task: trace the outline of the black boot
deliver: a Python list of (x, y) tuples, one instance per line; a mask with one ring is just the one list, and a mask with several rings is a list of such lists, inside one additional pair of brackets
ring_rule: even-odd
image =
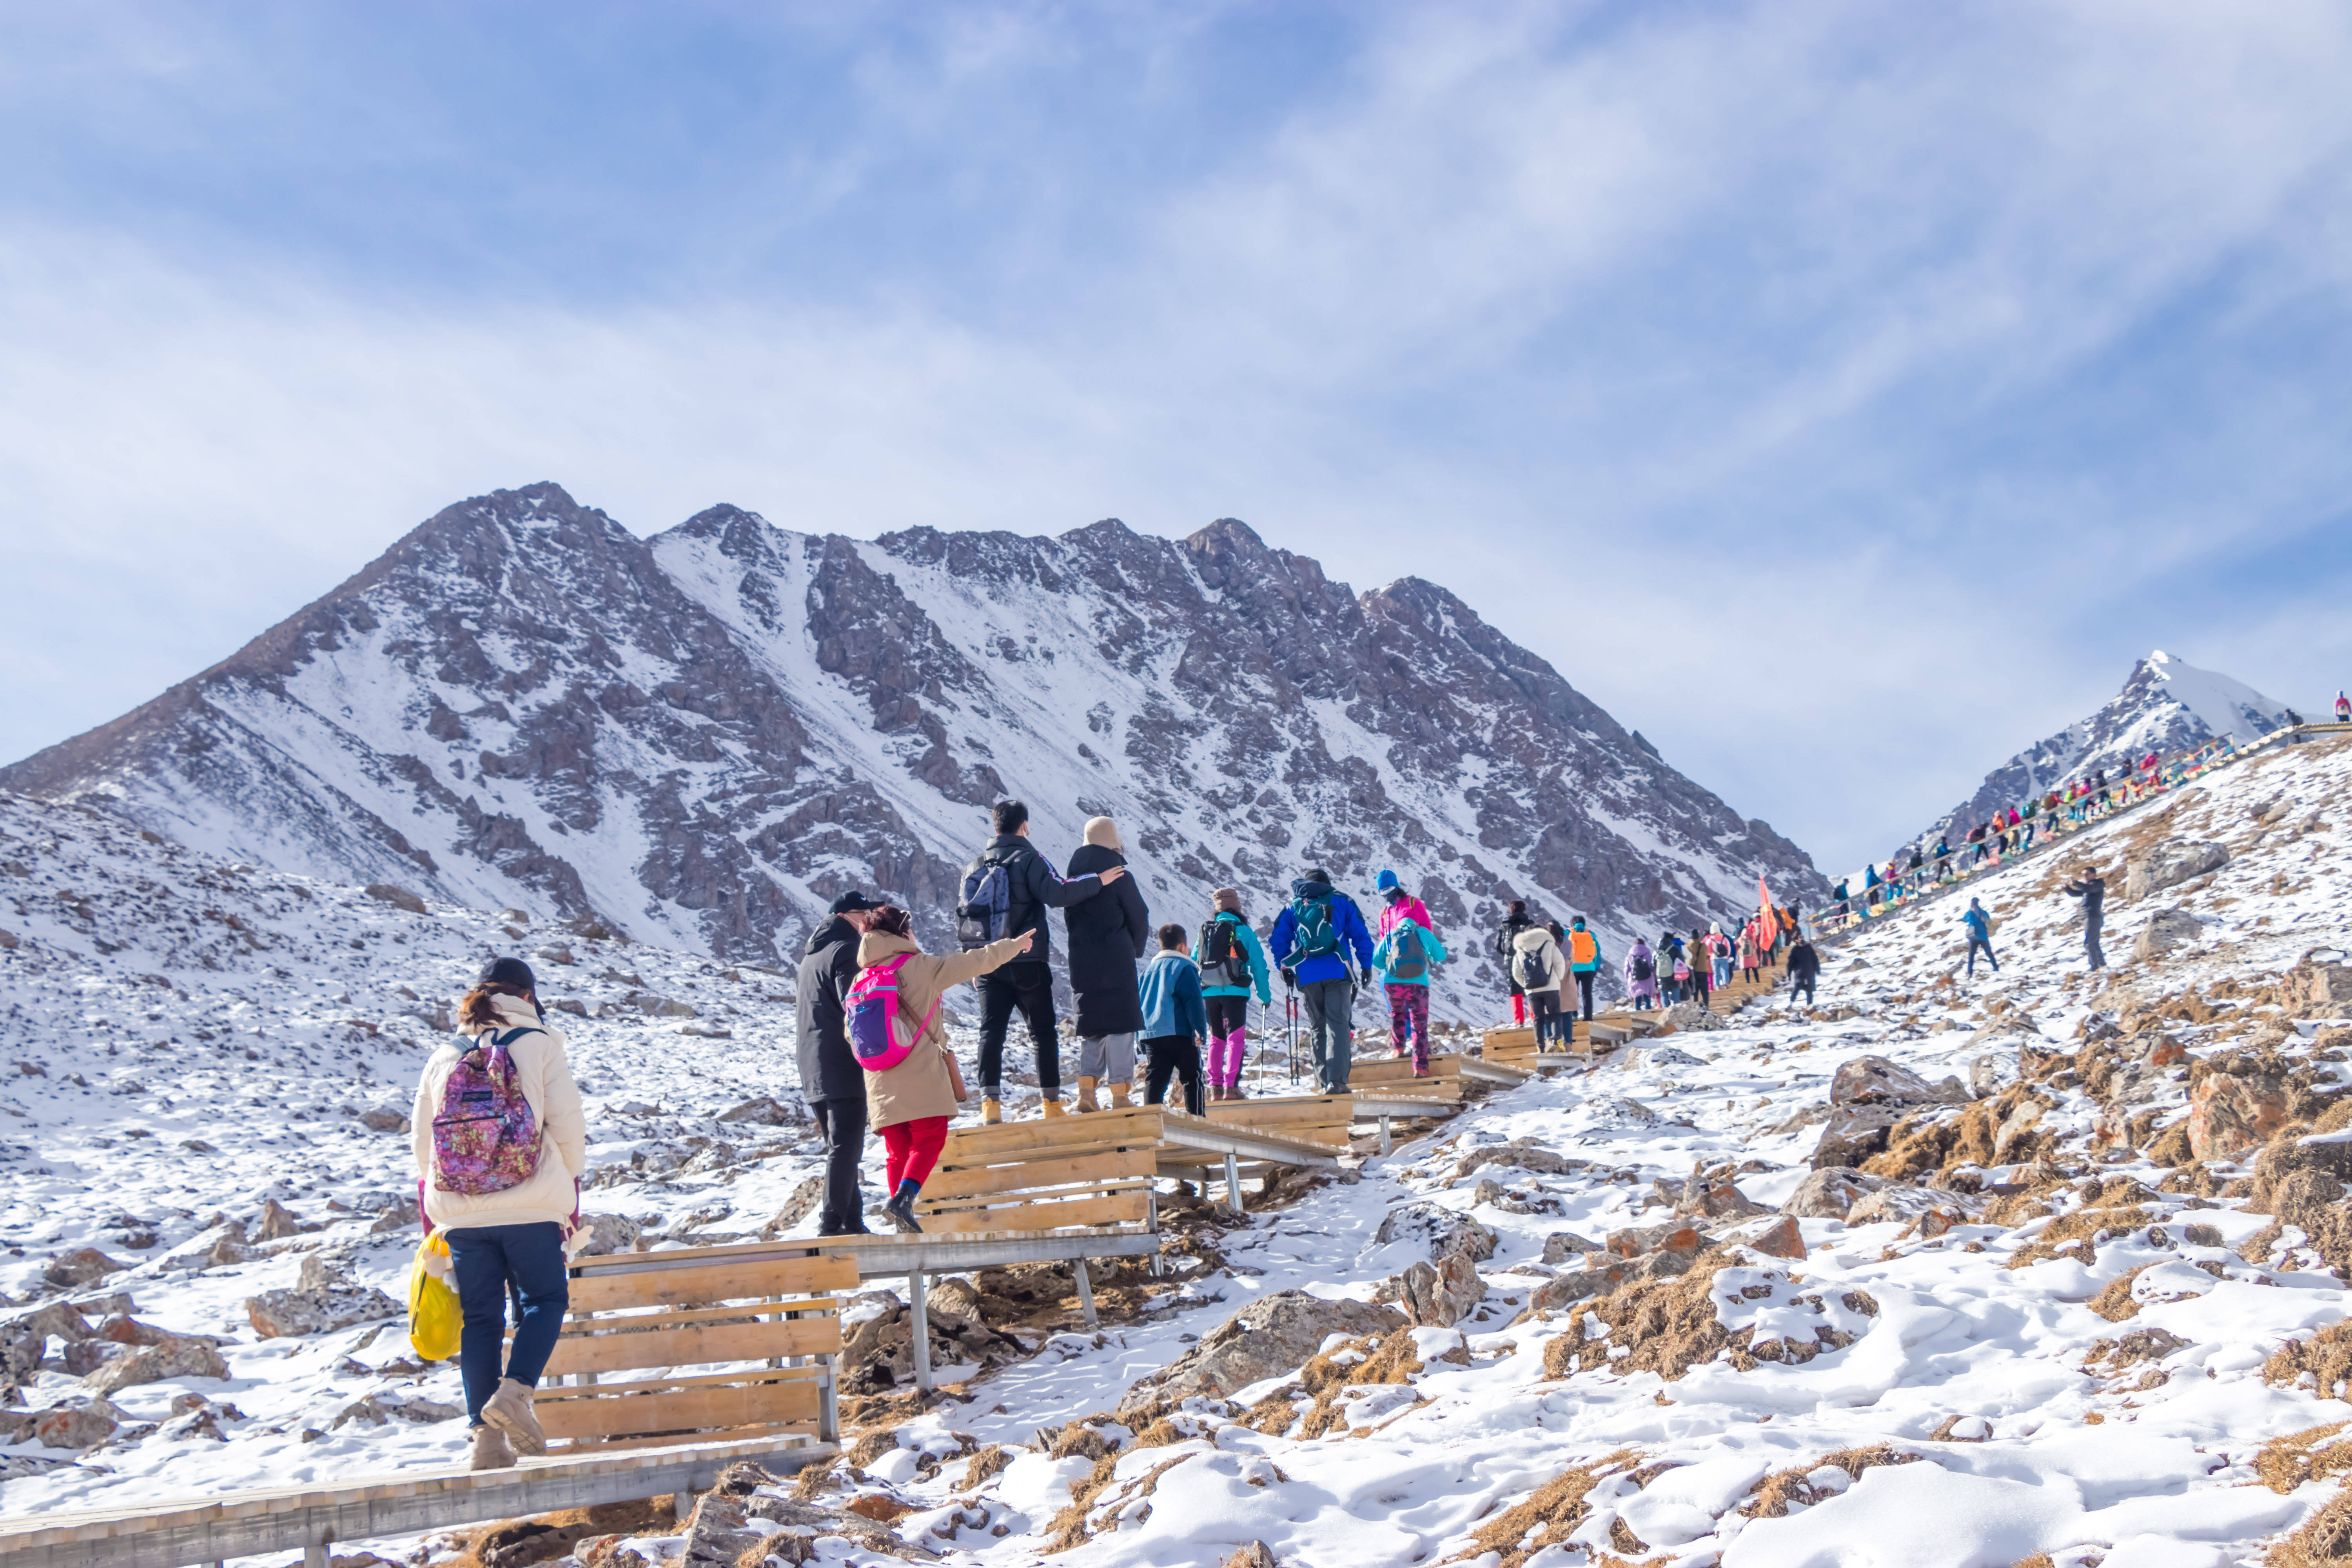
[(912, 1211), (916, 1193), (902, 1188), (885, 1204), (884, 1210), (900, 1232), (906, 1234), (921, 1234), (922, 1228)]

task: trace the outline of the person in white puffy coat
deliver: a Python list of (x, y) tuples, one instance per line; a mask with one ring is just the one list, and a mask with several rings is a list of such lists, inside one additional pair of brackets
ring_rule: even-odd
[[(436, 1051), (424, 1068), (411, 1118), (413, 1150), (420, 1177), (420, 1205), (426, 1230), (446, 1232), (463, 1321), (459, 1361), (477, 1470), (514, 1464), (515, 1451), (544, 1453), (546, 1439), (530, 1406), (533, 1391), (557, 1341), (568, 1305), (566, 1242), (578, 1227), (578, 1197), (587, 1156), (583, 1110), (561, 1034), (548, 1026), (535, 999), (535, 978), (521, 959), (493, 960), (460, 1004), (459, 1036)], [(496, 1192), (468, 1194), (446, 1190), (436, 1164), (435, 1121), (444, 1113), (445, 1089), (462, 1059), (495, 1036), (514, 1061), (516, 1082), (541, 1133), (535, 1168), (519, 1184)], [(501, 1365), (509, 1291), (518, 1304), (513, 1342)]]

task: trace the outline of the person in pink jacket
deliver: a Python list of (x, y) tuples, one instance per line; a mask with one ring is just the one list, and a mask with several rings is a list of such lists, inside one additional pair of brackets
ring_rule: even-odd
[[(1376, 879), (1376, 889), (1383, 900), (1374, 932), (1374, 948), (1384, 952), (1387, 938), (1400, 926), (1411, 921), (1434, 936), (1434, 928), (1423, 901), (1404, 892), (1395, 871), (1384, 868)], [(1406, 1005), (1417, 1002), (1425, 1019), (1428, 991), (1425, 981), (1418, 988), (1391, 983), (1387, 988), (1392, 1010), (1392, 1049), (1394, 1057), (1403, 1058), (1413, 1045), (1413, 1016)], [(1430, 1049), (1426, 1037), (1420, 1040), (1416, 1059), (1425, 1064)]]

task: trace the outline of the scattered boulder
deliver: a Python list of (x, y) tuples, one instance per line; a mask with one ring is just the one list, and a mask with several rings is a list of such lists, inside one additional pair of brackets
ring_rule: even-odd
[(1729, 1237), (1767, 1255), (1790, 1259), (1801, 1259), (1808, 1255), (1800, 1225), (1794, 1216), (1784, 1215), (1753, 1232), (1741, 1232)]
[(1857, 1167), (1886, 1149), (1893, 1126), (1905, 1116), (1904, 1107), (1890, 1105), (1848, 1105), (1833, 1107), (1809, 1163), (1816, 1170), (1841, 1167)]
[(73, 1400), (35, 1414), (32, 1423), (32, 1437), (42, 1447), (65, 1449), (81, 1449), (94, 1447), (113, 1436), (125, 1421), (124, 1413), (102, 1397)]
[(33, 1381), (47, 1352), (47, 1334), (27, 1321), (19, 1320), (0, 1325), (0, 1390), (17, 1388)]
[(367, 885), (364, 889), (366, 896), (414, 913), (420, 914), (426, 913), (426, 906), (420, 896), (401, 886), (385, 883)]
[[(885, 1393), (914, 1376), (912, 1313), (908, 1305), (887, 1292), (870, 1292), (858, 1300), (882, 1306), (882, 1310), (856, 1324), (847, 1334), (838, 1364), (847, 1368), (845, 1384), (860, 1393)], [(1028, 1358), (1032, 1347), (989, 1326), (978, 1317), (945, 1310), (931, 1310), (928, 1295), (926, 1321), (931, 1363), (935, 1367), (968, 1363), (992, 1367)]]
[(587, 1233), (587, 1238), (574, 1256), (605, 1256), (620, 1252), (643, 1250), (641, 1227), (635, 1222), (622, 1215), (608, 1214), (592, 1214), (582, 1216), (582, 1225)]
[(2162, 843), (2128, 862), (2124, 890), (2126, 901), (2137, 901), (2162, 890), (2221, 868), (2231, 860), (2227, 848), (2219, 843), (2175, 839)]
[(1890, 1184), (1888, 1178), (1871, 1175), (1853, 1167), (1833, 1165), (1816, 1168), (1807, 1175), (1780, 1210), (1788, 1216), (1845, 1219), (1855, 1204), (1867, 1195)]
[(1465, 1252), (1474, 1262), (1492, 1258), (1499, 1240), (1495, 1231), (1473, 1219), (1433, 1202), (1421, 1201), (1401, 1205), (1388, 1211), (1373, 1240), (1375, 1247), (1406, 1241), (1424, 1246), (1433, 1263), (1454, 1252)]
[(417, 1423), (436, 1423), (455, 1419), (465, 1414), (459, 1406), (414, 1396), (404, 1398), (386, 1391), (368, 1395), (346, 1406), (334, 1416), (327, 1429), (331, 1432), (354, 1422), (373, 1428), (397, 1420)]
[(1452, 1327), (1471, 1313), (1484, 1299), (1487, 1290), (1470, 1255), (1465, 1250), (1450, 1250), (1433, 1262), (1414, 1262), (1398, 1278), (1396, 1295), (1412, 1324), (1426, 1327)]
[(2340, 1018), (2352, 1016), (2352, 964), (2345, 963), (2343, 952), (2331, 950), (2315, 950), (2286, 973), (2283, 987), (2284, 1000), (2292, 1014), (2304, 1018)]
[(576, 959), (568, 945), (555, 944), (535, 950), (534, 956), (548, 963), (562, 966), (571, 966), (576, 964)]
[(1568, 1174), (1589, 1168), (1591, 1162), (1564, 1156), (1529, 1139), (1521, 1137), (1501, 1144), (1484, 1145), (1465, 1152), (1448, 1182), (1453, 1185), (1488, 1165), (1500, 1164), (1544, 1174)]
[(63, 1347), (59, 1359), (68, 1375), (86, 1378), (108, 1363), (127, 1353), (126, 1347), (121, 1344), (94, 1339), (68, 1342)]
[(2178, 909), (2156, 910), (2146, 921), (2134, 943), (2134, 957), (2140, 962), (2151, 961), (2179, 947), (2201, 940), (2202, 925), (2195, 916)]
[(1975, 1217), (1983, 1211), (1987, 1201), (1977, 1195), (1892, 1182), (1857, 1201), (1844, 1217), (1849, 1226), (1895, 1222), (1907, 1225), (1937, 1216), (1935, 1224), (1922, 1224), (1922, 1230), (1932, 1235)]
[(387, 1107), (370, 1107), (361, 1112), (358, 1120), (364, 1128), (372, 1131), (406, 1133), (411, 1130), (410, 1119), (399, 1110)]
[(1970, 1098), (1955, 1077), (1932, 1084), (1919, 1075), (1880, 1056), (1864, 1056), (1840, 1063), (1832, 1077), (1828, 1099), (1832, 1106), (1909, 1106), (1932, 1103), (1959, 1103)]
[(259, 1226), (259, 1237), (264, 1241), (287, 1239), (301, 1233), (301, 1226), (295, 1216), (273, 1196), (264, 1201)]
[(687, 1003), (651, 993), (635, 992), (625, 998), (625, 1003), (646, 1016), (655, 1017), (695, 1018), (699, 1016), (698, 1010)]
[(1599, 1244), (1569, 1231), (1555, 1231), (1546, 1237), (1541, 1258), (1542, 1263), (1549, 1267), (1556, 1267), (1572, 1258), (1606, 1250)]
[(370, 1227), (370, 1235), (384, 1235), (421, 1224), (421, 1215), (417, 1199), (414, 1195), (403, 1194), (396, 1197), (380, 1212)]
[(371, 1286), (328, 1290), (294, 1289), (268, 1290), (245, 1302), (249, 1320), (257, 1336), (263, 1339), (306, 1336), (402, 1316), (405, 1310), (400, 1302)]
[(185, 1377), (227, 1380), (231, 1372), (212, 1341), (201, 1336), (167, 1335), (158, 1343), (135, 1349), (107, 1363), (84, 1379), (85, 1386), (97, 1394), (109, 1395), (125, 1388)]
[(1768, 1206), (1756, 1203), (1738, 1191), (1735, 1182), (1738, 1167), (1727, 1163), (1709, 1171), (1701, 1161), (1695, 1163), (1673, 1211), (1676, 1215), (1714, 1219), (1736, 1219), (1771, 1213)]
[(1727, 1017), (1696, 1001), (1685, 1001), (1666, 1008), (1660, 1020), (1661, 1032), (1705, 1031), (1724, 1029), (1735, 1026)]
[(130, 1266), (113, 1258), (95, 1248), (86, 1247), (68, 1251), (53, 1259), (44, 1272), (44, 1278), (50, 1285), (68, 1289), (81, 1288), (97, 1283), (111, 1274), (125, 1271)]
[(720, 1113), (717, 1119), (721, 1122), (777, 1127), (792, 1124), (798, 1120), (787, 1107), (770, 1097), (761, 1096), (745, 1100)]
[(2261, 1070), (2224, 1071), (2210, 1060), (2199, 1066), (2217, 1068), (2198, 1074), (2190, 1090), (2190, 1110), (2187, 1124), (2190, 1153), (2199, 1161), (2220, 1159), (2267, 1141), (2292, 1119), (2295, 1109), (2293, 1090), (2281, 1074)]
[(820, 1173), (806, 1178), (798, 1184), (782, 1207), (758, 1232), (760, 1239), (772, 1240), (782, 1236), (820, 1209), (823, 1203), (824, 1177)]
[(1166, 1367), (1138, 1381), (1121, 1401), (1121, 1411), (1145, 1409), (1193, 1395), (1224, 1396), (1248, 1385), (1304, 1365), (1329, 1335), (1375, 1336), (1406, 1326), (1405, 1315), (1387, 1305), (1314, 1297), (1299, 1289), (1283, 1290), (1246, 1305)]

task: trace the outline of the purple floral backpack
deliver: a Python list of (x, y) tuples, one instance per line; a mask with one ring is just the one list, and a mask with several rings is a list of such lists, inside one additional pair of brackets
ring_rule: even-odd
[(460, 1058), (445, 1081), (440, 1108), (433, 1121), (435, 1184), (440, 1191), (465, 1195), (488, 1195), (524, 1184), (535, 1175), (541, 1158), (541, 1137), (536, 1116), (521, 1089), (509, 1043), (527, 1029), (484, 1032)]

